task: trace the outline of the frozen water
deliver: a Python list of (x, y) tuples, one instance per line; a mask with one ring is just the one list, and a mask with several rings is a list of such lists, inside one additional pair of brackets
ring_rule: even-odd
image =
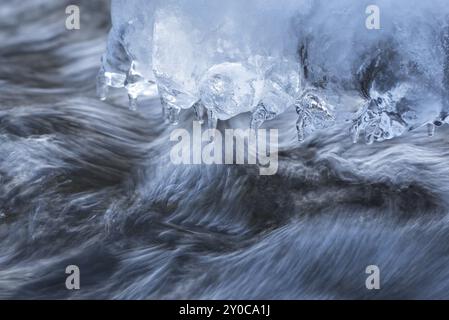
[[(138, 81), (131, 81), (133, 85), (130, 97), (141, 95), (152, 81), (156, 82), (166, 111), (190, 108), (199, 101), (199, 87), (205, 77), (220, 65), (227, 63), (245, 64), (255, 56), (294, 56), (297, 41), (289, 41), (294, 33), (291, 29), (291, 22), (298, 9), (298, 1), (290, 0), (275, 1), (267, 0), (262, 7), (259, 1), (253, 0), (243, 2), (234, 0), (224, 2), (195, 0), (187, 1), (126, 1), (112, 0), (112, 14), (113, 26), (109, 37), (108, 50), (103, 59), (103, 67), (99, 76), (99, 94), (104, 99), (111, 82), (107, 76), (113, 74), (122, 79), (128, 77), (134, 61), (134, 74), (139, 74)], [(219, 119), (229, 119), (225, 106), (215, 112)], [(120, 80), (114, 87), (126, 86), (124, 82)], [(253, 109), (242, 105), (241, 110)], [(260, 70), (251, 70), (247, 72), (260, 72)]]
[(252, 110), (258, 102), (263, 86), (263, 79), (248, 65), (246, 66), (241, 63), (225, 63), (216, 65), (209, 69), (202, 80), (200, 86), (200, 92), (201, 100), (207, 109), (212, 111), (218, 119), (225, 120), (242, 113), (248, 112)]
[(150, 94), (155, 91), (150, 88), (154, 84), (155, 78), (152, 69), (152, 43), (154, 20), (154, 14), (158, 1), (133, 0), (129, 1), (121, 0), (111, 0), (112, 28), (109, 35), (108, 41), (107, 50), (102, 59), (102, 67), (99, 72), (97, 79), (97, 91), (101, 99), (106, 99), (109, 87), (119, 88), (123, 87), (127, 89), (130, 102), (130, 108), (135, 109), (137, 105), (137, 98), (142, 95)]
[(335, 118), (332, 112), (332, 107), (329, 105), (316, 94), (312, 91), (306, 90), (296, 103), (296, 111), (298, 114), (297, 127), (298, 137), (298, 141), (302, 141), (316, 130), (324, 129), (333, 125)]
[(182, 12), (182, 8), (170, 5), (160, 6), (158, 11), (155, 13), (154, 26), (153, 47), (151, 52), (153, 63), (153, 70), (164, 110), (171, 123), (176, 124), (179, 113), (182, 109), (188, 109), (196, 105), (198, 111), (202, 106), (199, 102), (199, 90), (198, 86), (199, 78), (207, 68), (203, 66), (207, 63), (208, 55), (204, 47), (202, 51), (200, 47), (202, 34), (194, 23), (195, 21), (186, 14)]
[(270, 57), (268, 58), (257, 57), (259, 62), (257, 63), (262, 70), (263, 78), (264, 82), (260, 100), (257, 106), (253, 111), (251, 122), (251, 127), (258, 128), (264, 121), (272, 119), (283, 112), (290, 107), (295, 105), (296, 99), (301, 91), (300, 64), (293, 61), (281, 58), (275, 59)]
[[(434, 122), (439, 124), (444, 103), (442, 98), (444, 73), (444, 57), (448, 50), (443, 47), (443, 26), (447, 25), (447, 16), (449, 12), (446, 1), (423, 2), (419, 1), (356, 1), (345, 0), (336, 2), (315, 1), (311, 12), (299, 19), (298, 28), (302, 46), (304, 52), (302, 58), (309, 82), (336, 92), (353, 92), (363, 97), (364, 102), (355, 114), (351, 131), (355, 143), (362, 133), (367, 143), (390, 139), (421, 126), (430, 124), (430, 134)], [(364, 27), (366, 16), (357, 13), (364, 11), (367, 6), (375, 4), (380, 8), (381, 30), (370, 30)], [(354, 106), (342, 106), (346, 109)], [(339, 109), (340, 113), (346, 110)]]
[[(164, 117), (176, 125), (182, 109), (192, 109), (197, 120), (202, 121), (207, 112), (210, 127), (215, 127), (218, 120), (226, 120), (242, 113), (251, 113), (250, 127), (257, 128), (291, 108), (298, 112), (297, 128), (299, 140), (303, 140), (314, 131), (326, 128), (343, 120), (352, 120), (350, 131), (355, 143), (361, 135), (367, 143), (391, 139), (422, 126), (428, 126), (430, 136), (434, 133), (435, 127), (449, 122), (449, 8), (444, 0), (424, 1), (352, 0), (330, 1), (318, 0), (230, 0), (226, 1), (182, 0), (147, 1), (141, 0), (112, 0), (112, 29), (109, 36), (108, 46), (98, 78), (98, 94), (104, 100), (109, 87), (126, 88), (132, 109), (136, 109), (138, 96), (152, 93), (151, 87), (156, 84), (162, 104)], [(376, 5), (380, 8), (381, 30), (369, 30), (365, 25), (368, 5)], [(361, 97), (362, 103), (339, 103), (341, 96)]]
[[(254, 110), (259, 102), (263, 87), (264, 65), (257, 64), (274, 54), (281, 58), (289, 52), (285, 42), (294, 11), (289, 12), (281, 9), (275, 1), (267, 1), (263, 7), (255, 0), (244, 2), (232, 0), (225, 3), (193, 0), (188, 2), (182, 1), (169, 1), (163, 5), (159, 4), (155, 17), (153, 44), (153, 69), (163, 103), (170, 109), (187, 109), (193, 106), (203, 106), (208, 110), (210, 126), (213, 127), (218, 119), (226, 120), (238, 114)], [(294, 56), (296, 40), (290, 44), (290, 55)], [(261, 37), (259, 33), (269, 28), (273, 30)], [(282, 1), (293, 9), (294, 1)]]

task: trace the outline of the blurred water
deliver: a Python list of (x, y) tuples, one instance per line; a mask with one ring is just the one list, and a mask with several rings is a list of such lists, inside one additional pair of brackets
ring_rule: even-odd
[[(281, 148), (278, 175), (261, 177), (256, 166), (174, 166), (169, 161), (171, 127), (162, 122), (160, 101), (156, 97), (139, 100), (139, 112), (129, 112), (123, 91), (112, 89), (105, 103), (96, 98), (95, 81), (110, 25), (107, 1), (12, 1), (0, 3), (0, 298), (120, 299), (175, 298), (271, 298), (275, 299), (296, 298), (326, 299), (335, 298), (449, 298), (449, 226), (447, 216), (449, 205), (448, 128), (442, 127), (434, 137), (428, 137), (426, 128), (419, 128), (407, 135), (372, 145), (353, 144), (344, 123), (312, 135), (301, 144), (296, 141), (296, 111), (290, 109), (265, 125), (280, 129)], [(66, 5), (75, 3), (81, 7), (81, 31), (67, 31), (64, 27)], [(368, 291), (365, 287), (365, 267), (372, 264), (379, 265), (381, 272), (381, 291)], [(68, 291), (65, 287), (65, 267), (74, 264), (81, 269), (81, 291)], [(220, 124), (220, 129), (248, 124), (247, 118), (237, 117)], [(181, 112), (179, 126), (189, 130), (194, 114)], [(360, 99), (348, 93), (347, 101)]]

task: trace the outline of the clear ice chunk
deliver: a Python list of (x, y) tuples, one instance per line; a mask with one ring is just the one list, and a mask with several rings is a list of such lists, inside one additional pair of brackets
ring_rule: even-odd
[(221, 120), (226, 120), (239, 114), (252, 111), (258, 104), (263, 87), (263, 80), (257, 72), (247, 64), (237, 63), (227, 63), (218, 64), (214, 66), (207, 71), (200, 83), (200, 94), (201, 100), (206, 108), (213, 113), (213, 116)]
[[(102, 100), (106, 99), (109, 88), (126, 88), (132, 110), (136, 108), (139, 96), (154, 94), (157, 87), (161, 101), (164, 119), (174, 124), (178, 123), (181, 110), (191, 108), (196, 121), (204, 121), (207, 114), (209, 126), (215, 129), (218, 120), (225, 120), (246, 112), (251, 113), (250, 127), (256, 129), (266, 121), (274, 118), (294, 106), (298, 114), (298, 140), (303, 140), (314, 131), (328, 127), (350, 113), (354, 114), (351, 131), (355, 141), (361, 134), (367, 143), (390, 139), (422, 126), (427, 126), (429, 135), (433, 135), (436, 127), (449, 122), (449, 45), (448, 8), (444, 0), (435, 0), (431, 4), (420, 0), (399, 1), (388, 3), (382, 0), (381, 30), (373, 30), (364, 27), (366, 22), (366, 3), (353, 0), (328, 1), (322, 0), (230, 0), (226, 1), (182, 0), (112, 0), (112, 28), (109, 35), (107, 48), (97, 80), (97, 93)], [(328, 97), (339, 98), (353, 95), (350, 104), (330, 101)], [(357, 109), (359, 98), (363, 99), (362, 108)]]
[(204, 123), (204, 119), (206, 111), (206, 109), (202, 101), (197, 101), (193, 106), (194, 111), (195, 115), (195, 120), (202, 124)]
[(329, 105), (314, 92), (311, 90), (305, 90), (301, 97), (298, 98), (296, 102), (296, 111), (298, 115), (298, 119), (296, 124), (298, 137), (298, 141), (303, 141), (310, 135), (317, 130), (321, 130), (329, 127), (333, 125), (335, 121), (335, 117), (332, 113), (332, 107)]
[[(388, 140), (400, 136), (406, 132), (428, 124), (432, 124), (429, 128), (429, 135), (433, 135), (434, 131), (433, 120), (440, 110), (436, 101), (432, 101), (432, 96), (428, 96), (417, 87), (407, 83), (402, 83), (382, 94), (372, 89), (370, 95), (371, 99), (356, 113), (350, 131), (355, 144), (358, 140), (360, 135), (364, 133), (365, 142), (368, 144), (378, 141)], [(427, 110), (419, 107), (423, 104), (418, 100), (421, 99), (425, 101)]]
[(264, 121), (271, 120), (284, 112), (290, 107), (294, 106), (301, 89), (300, 71), (300, 64), (284, 59), (267, 58), (257, 57), (259, 61), (258, 65), (263, 75), (263, 88), (260, 100), (257, 106), (253, 111), (251, 121), (251, 128), (256, 129), (260, 127)]
[(156, 7), (156, 1), (133, 0), (131, 5), (129, 2), (121, 0), (113, 0), (111, 3), (112, 27), (109, 35), (106, 53), (102, 56), (102, 66), (97, 77), (97, 93), (101, 100), (106, 100), (109, 87), (126, 89), (129, 97), (129, 108), (134, 111), (137, 107), (137, 98), (140, 96), (155, 94), (152, 88), (154, 84), (154, 75), (152, 69), (151, 55), (152, 49), (152, 35), (154, 11)]
[(190, 27), (189, 20), (187, 16), (180, 14), (174, 7), (168, 6), (167, 7), (161, 6), (154, 16), (154, 25), (153, 48), (152, 52), (153, 70), (158, 88), (159, 93), (161, 98), (170, 110), (187, 109), (192, 107), (199, 99), (197, 85), (195, 78), (195, 73), (197, 65), (196, 59), (201, 60), (200, 54), (195, 55), (195, 41), (199, 41), (195, 37), (195, 30)]
[[(431, 4), (413, 0), (407, 5), (402, 1), (383, 2), (381, 9), (381, 31), (360, 27), (365, 25), (366, 16), (355, 14), (357, 12), (365, 12), (366, 3), (348, 0), (342, 0), (337, 2), (315, 1), (311, 12), (303, 13), (298, 21), (303, 66), (309, 82), (317, 87), (323, 87), (341, 96), (346, 93), (355, 95), (359, 94), (365, 100), (361, 109), (356, 112), (351, 130), (355, 142), (362, 133), (367, 143), (391, 139), (407, 132), (434, 122), (442, 108), (441, 94), (444, 77), (444, 52), (441, 37), (443, 20), (447, 22), (448, 8), (443, 1), (436, 1)], [(335, 113), (340, 114), (347, 111), (354, 112), (354, 106), (341, 105)]]
[[(128, 76), (128, 83), (132, 84), (128, 91), (131, 107), (135, 106), (137, 96), (144, 92), (135, 88), (148, 81), (155, 81), (162, 101), (165, 115), (172, 109), (189, 109), (201, 98), (199, 86), (207, 73), (216, 66), (230, 63), (246, 65), (250, 58), (258, 54), (270, 56), (274, 53), (281, 57), (280, 53), (288, 53), (292, 58), (295, 54), (296, 48), (294, 41), (285, 41), (284, 36), (292, 29), (292, 20), (299, 6), (296, 0), (281, 0), (282, 6), (276, 0), (267, 0), (262, 7), (257, 0), (240, 1), (232, 0), (220, 2), (196, 0), (186, 1), (148, 1), (138, 0), (132, 1), (112, 0), (112, 17), (113, 27), (110, 33), (108, 48), (103, 65), (106, 71), (112, 66)], [(237, 102), (244, 101), (244, 106), (231, 106), (232, 101), (222, 107), (212, 107), (208, 102), (202, 101), (206, 108), (212, 108), (209, 113), (212, 123), (215, 118), (224, 120), (239, 113), (253, 110), (258, 105), (255, 101), (249, 104), (244, 100), (249, 100), (250, 93), (235, 92), (241, 96), (236, 98)], [(98, 89), (101, 98), (105, 97), (108, 89), (100, 79)], [(260, 31), (265, 29), (268, 24), (271, 30), (260, 37)], [(236, 84), (245, 82), (247, 80), (233, 79)], [(133, 64), (140, 66), (135, 71), (131, 70)], [(237, 76), (248, 76), (236, 71)], [(243, 90), (249, 90), (245, 83)], [(135, 72), (139, 75), (137, 82)], [(253, 82), (260, 82), (259, 78)], [(267, 102), (267, 108), (271, 108)]]

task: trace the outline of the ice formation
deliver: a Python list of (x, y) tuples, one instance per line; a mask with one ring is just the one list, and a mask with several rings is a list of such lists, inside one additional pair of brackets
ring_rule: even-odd
[[(242, 113), (251, 113), (250, 126), (255, 129), (291, 108), (298, 113), (297, 127), (299, 140), (303, 140), (313, 132), (333, 125), (345, 117), (352, 118), (350, 132), (355, 143), (362, 135), (367, 143), (390, 139), (427, 124), (431, 136), (436, 126), (449, 122), (448, 110), (449, 72), (449, 10), (444, 0), (437, 0), (427, 3), (417, 0), (392, 2), (387, 0), (369, 1), (344, 0), (331, 2), (319, 0), (230, 0), (226, 1), (196, 0), (130, 0), (112, 0), (112, 27), (98, 80), (98, 92), (101, 98), (106, 99), (108, 87), (126, 88), (132, 109), (137, 108), (137, 97), (152, 93), (151, 86), (157, 86), (165, 119), (176, 125), (182, 109), (193, 109), (196, 120), (203, 121), (206, 112), (210, 127), (215, 127), (218, 120), (226, 120)], [(373, 30), (366, 27), (366, 7), (376, 5), (380, 8), (381, 29)], [(360, 105), (343, 104), (328, 97), (339, 97), (345, 95), (360, 96)]]
[[(428, 3), (420, 1), (358, 1), (345, 0), (336, 2), (315, 1), (313, 10), (299, 19), (298, 28), (302, 45), (306, 53), (305, 65), (309, 81), (339, 94), (343, 92), (353, 92), (363, 98), (362, 104), (354, 114), (351, 129), (354, 143), (362, 133), (367, 143), (390, 139), (421, 126), (429, 125), (429, 134), (433, 134), (434, 125), (441, 125), (446, 118), (442, 112), (445, 104), (443, 98), (445, 90), (442, 86), (448, 70), (444, 71), (444, 62), (447, 58), (448, 46), (444, 42), (449, 10), (445, 1), (433, 1)], [(358, 14), (373, 3), (379, 7), (381, 20), (381, 30), (372, 30), (364, 27), (366, 16)], [(353, 106), (340, 106), (338, 113), (342, 112)]]
[(113, 0), (111, 3), (111, 14), (113, 22), (113, 26), (108, 37), (107, 52), (102, 56), (102, 65), (97, 78), (97, 93), (102, 100), (107, 99), (108, 87), (119, 88), (126, 88), (129, 97), (131, 109), (137, 109), (137, 97), (153, 91), (149, 88), (155, 83), (155, 78), (153, 73), (152, 54), (152, 42), (155, 10), (157, 5), (157, 1), (133, 0), (129, 1), (125, 0)]

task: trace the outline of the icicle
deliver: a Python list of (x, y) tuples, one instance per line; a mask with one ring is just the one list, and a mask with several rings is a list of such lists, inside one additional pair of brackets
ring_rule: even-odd
[(212, 110), (208, 110), (208, 125), (209, 129), (217, 129), (218, 119), (214, 111)]
[(129, 110), (133, 111), (137, 111), (138, 106), (137, 99), (137, 98), (130, 94), (128, 95), (129, 99)]
[(260, 103), (253, 111), (252, 113), (250, 125), (250, 129), (254, 130), (258, 130), (265, 121), (274, 119), (276, 115), (274, 112), (270, 112), (268, 111), (263, 103)]
[(428, 135), (429, 137), (433, 137), (435, 133), (435, 125), (432, 123), (428, 123), (427, 125)]
[(168, 114), (169, 116), (168, 106), (164, 99), (161, 96), (160, 98), (161, 106), (162, 116), (165, 122), (168, 122)]
[(372, 134), (368, 134), (366, 135), (365, 136), (365, 142), (368, 146), (369, 145), (373, 144), (375, 140), (375, 136)]
[(168, 120), (171, 125), (176, 125), (179, 123), (180, 117), (180, 113), (181, 109), (179, 107), (173, 106), (169, 106), (167, 109)]
[(297, 120), (296, 125), (298, 140), (299, 142), (303, 142), (305, 140), (304, 123), (304, 114), (300, 112), (297, 110), (298, 115), (298, 119)]
[(360, 134), (360, 125), (359, 121), (354, 121), (354, 122), (352, 126), (349, 131), (350, 131), (350, 136), (351, 134), (352, 141), (354, 144), (358, 142)]
[(205, 108), (202, 102), (200, 100), (193, 105), (193, 107), (195, 115), (195, 120), (202, 124), (204, 123), (204, 120)]
[(101, 101), (105, 101), (107, 98), (109, 89), (108, 86), (107, 79), (105, 76), (104, 70), (102, 67), (98, 73), (97, 77), (96, 90), (97, 95), (100, 99)]
[(129, 100), (129, 110), (136, 111), (138, 106), (137, 102), (137, 98), (143, 94), (150, 87), (152, 83), (144, 79), (142, 75), (137, 71), (138, 66), (137, 62), (133, 61), (126, 77), (125, 86), (128, 92)]

